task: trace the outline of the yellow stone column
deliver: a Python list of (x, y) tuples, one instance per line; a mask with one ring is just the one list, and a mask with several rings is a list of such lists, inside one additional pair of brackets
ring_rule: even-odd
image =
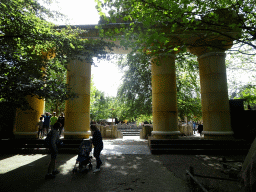
[(38, 97), (36, 96), (26, 96), (26, 98), (28, 102), (32, 109), (23, 111), (24, 110), (18, 109), (17, 108), (16, 114), (16, 118), (15, 122), (14, 131), (15, 138), (38, 138), (38, 134), (37, 136), (38, 131), (38, 127), (36, 126), (39, 121), (40, 116), (42, 115), (44, 111), (45, 103), (44, 99), (38, 99)]
[(151, 69), (152, 73), (152, 100), (153, 122), (153, 129), (152, 134), (153, 138), (160, 139), (175, 139), (180, 135), (180, 131), (178, 131), (178, 125), (177, 102), (176, 82), (175, 63), (175, 54), (165, 54), (160, 56), (159, 56), (152, 59), (152, 65)]
[(64, 139), (72, 139), (89, 138), (90, 134), (91, 134), (90, 129), (90, 92), (91, 70), (91, 61), (86, 61), (81, 57), (82, 60), (74, 60), (68, 64), (67, 79), (67, 83), (70, 88), (78, 95), (78, 98), (66, 100), (65, 117), (65, 126)]
[(233, 132), (231, 128), (230, 114), (228, 94), (227, 81), (226, 73), (225, 58), (226, 54), (222, 51), (214, 52), (208, 52), (203, 54), (198, 57), (200, 78), (201, 92), (202, 111), (203, 119), (203, 133), (205, 139), (229, 139), (233, 138)]

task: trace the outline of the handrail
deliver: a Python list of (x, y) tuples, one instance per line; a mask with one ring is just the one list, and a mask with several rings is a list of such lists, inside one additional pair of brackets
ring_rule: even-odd
[(191, 177), (196, 184), (200, 186), (200, 187), (204, 192), (208, 192), (208, 190), (204, 188), (204, 186), (200, 183), (199, 183), (195, 177), (192, 175), (194, 174), (192, 174), (187, 170), (186, 169), (187, 174)]

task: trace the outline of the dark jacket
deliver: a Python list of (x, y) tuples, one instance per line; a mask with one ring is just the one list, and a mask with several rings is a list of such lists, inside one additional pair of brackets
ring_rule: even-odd
[(62, 124), (61, 127), (64, 127), (65, 119), (64, 115), (63, 117), (61, 116), (58, 117), (58, 122), (60, 122)]
[(103, 143), (101, 134), (99, 130), (98, 130), (94, 132), (92, 140), (92, 144), (97, 148), (101, 148), (102, 147), (103, 149)]
[(56, 153), (58, 151), (58, 147), (57, 144), (59, 141), (59, 134), (57, 130), (53, 129), (52, 131), (51, 129), (51, 137), (50, 144), (49, 148), (55, 151)]
[(198, 131), (200, 134), (203, 130), (203, 125), (200, 124), (198, 127)]

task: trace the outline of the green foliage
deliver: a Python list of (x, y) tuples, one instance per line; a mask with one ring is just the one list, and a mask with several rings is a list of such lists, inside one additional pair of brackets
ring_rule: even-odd
[[(126, 105), (127, 109), (123, 112), (127, 119), (145, 119), (149, 121), (152, 114), (152, 92), (151, 81), (150, 60), (150, 56), (143, 53), (131, 53), (127, 55), (127, 57), (119, 61), (119, 67), (124, 69), (123, 83), (120, 87), (118, 91), (118, 99)], [(202, 117), (201, 110), (200, 89), (199, 86), (199, 80), (198, 65), (193, 56), (191, 55), (184, 56), (178, 55), (176, 62), (176, 70), (177, 92), (178, 116), (183, 120), (185, 116), (190, 118), (199, 119)]]
[(149, 123), (153, 121), (153, 116), (152, 115), (148, 116), (149, 115), (141, 115), (143, 114), (139, 115), (136, 119), (137, 126), (141, 123), (148, 122)]
[(184, 120), (184, 117), (188, 117), (189, 119), (193, 118), (194, 120), (198, 120), (202, 118), (201, 105), (200, 88), (199, 77), (198, 64), (195, 60), (195, 56), (191, 55), (186, 55), (188, 56), (178, 56), (176, 62), (176, 75), (177, 95), (178, 115), (181, 120)]
[(127, 119), (130, 120), (130, 119), (126, 117), (125, 113), (128, 109), (128, 107), (116, 97), (111, 97), (107, 96), (106, 97), (104, 92), (98, 90), (95, 86), (93, 81), (93, 77), (92, 76), (91, 82), (90, 109), (90, 113), (91, 119), (95, 121), (99, 121), (110, 118), (116, 118), (121, 121), (123, 121)]
[(256, 103), (256, 87), (255, 85), (251, 85), (249, 84), (240, 89), (239, 93), (238, 93), (237, 97), (234, 98), (237, 99), (245, 99), (245, 101), (247, 105), (252, 105), (250, 106), (254, 105), (255, 107)]
[[(201, 1), (193, 0), (191, 1), (185, 0), (116, 0), (95, 0), (98, 4), (98, 8), (105, 22), (101, 23), (109, 23), (116, 21), (126, 23), (122, 25), (118, 25), (119, 30), (122, 31), (122, 37), (125, 37), (126, 42), (140, 50), (147, 49), (154, 53), (159, 53), (159, 51), (171, 51), (180, 47), (180, 51), (186, 52), (185, 46), (207, 46), (216, 49), (223, 50), (222, 43), (227, 43), (234, 40), (241, 45), (248, 45), (254, 49), (256, 48), (255, 41), (256, 36), (255, 31), (256, 18), (254, 5), (256, 4), (256, 0), (246, 0), (242, 1), (238, 0), (211, 0)], [(105, 34), (116, 38), (116, 32), (104, 30)], [(210, 43), (204, 39), (213, 40), (214, 35), (220, 37), (221, 42), (214, 41)], [(190, 41), (191, 37), (196, 38), (200, 38), (203, 40), (196, 42)], [(243, 51), (242, 47), (238, 47), (237, 51)], [(169, 40), (172, 44), (168, 44)]]
[[(54, 97), (48, 98), (45, 99), (46, 103), (45, 104), (45, 111), (51, 113), (55, 111), (57, 116), (60, 115), (61, 112), (64, 112), (65, 108), (65, 105), (66, 95), (63, 95), (60, 90), (59, 94), (58, 92), (52, 92), (55, 93)], [(54, 82), (50, 85), (52, 90), (58, 90), (62, 87), (61, 86), (65, 85), (66, 81), (66, 70), (63, 66), (58, 63), (56, 63), (56, 65), (58, 69), (57, 71), (51, 70), (49, 72), (49, 78)], [(64, 89), (65, 89), (65, 87), (61, 88)]]
[(79, 59), (78, 56), (82, 54), (87, 61), (93, 57), (106, 58), (105, 47), (112, 49), (112, 44), (99, 40), (90, 40), (85, 38), (86, 31), (69, 27), (60, 29), (44, 19), (46, 17), (50, 18), (61, 15), (58, 13), (52, 12), (44, 7), (34, 0), (4, 0), (0, 2), (0, 65), (0, 98), (5, 101), (14, 103), (16, 107), (28, 107), (25, 98), (26, 95), (37, 95), (41, 98), (53, 100), (61, 100), (75, 97), (75, 94), (67, 87), (65, 83), (52, 77), (54, 75), (65, 73), (67, 64), (70, 60)]
[(123, 116), (130, 120), (134, 119), (140, 115), (144, 115), (148, 116), (152, 114), (152, 101), (151, 74), (149, 66), (149, 57), (142, 53), (129, 53), (125, 59), (119, 61), (119, 67), (125, 69), (123, 79), (123, 83), (118, 91), (118, 96), (117, 94), (118, 99), (128, 107), (127, 111), (123, 111)]
[[(229, 54), (233, 54), (236, 57), (238, 53), (243, 55), (254, 54), (256, 46), (255, 41), (256, 37), (255, 30), (256, 17), (254, 5), (256, 4), (256, 0), (247, 0), (243, 1), (237, 0), (212, 0), (200, 1), (194, 0), (190, 1), (186, 0), (106, 0), (95, 0), (98, 4), (98, 9), (102, 16), (101, 24), (108, 24), (114, 21), (119, 24), (115, 25), (118, 30), (107, 29), (101, 30), (102, 36), (112, 38), (120, 38), (122, 45), (134, 49), (132, 54), (128, 56), (128, 60), (124, 65), (129, 67), (124, 76), (124, 83), (119, 90), (119, 98), (126, 103), (129, 108), (127, 112), (128, 116), (137, 116), (142, 113), (151, 114), (150, 109), (145, 109), (145, 98), (150, 98), (146, 106), (150, 106), (151, 99), (149, 87), (145, 88), (149, 83), (141, 78), (149, 74), (146, 65), (131, 57), (142, 57), (138, 55), (144, 52), (150, 54), (146, 57), (155, 56), (162, 53), (172, 53), (178, 50), (180, 54), (176, 61), (178, 109), (180, 118), (187, 116), (201, 118), (199, 87), (197, 64), (193, 63), (186, 55), (186, 47), (207, 47), (212, 50), (219, 51), (223, 51), (227, 48), (222, 45), (231, 46), (230, 42), (232, 42), (233, 47)], [(249, 57), (250, 62), (255, 62), (254, 58)], [(146, 82), (145, 85), (140, 85), (140, 82)], [(142, 90), (144, 87), (144, 94)], [(132, 55), (136, 53), (136, 56)]]

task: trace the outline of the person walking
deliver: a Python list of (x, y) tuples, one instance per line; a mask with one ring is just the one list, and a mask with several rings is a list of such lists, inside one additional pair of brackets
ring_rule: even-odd
[(93, 171), (94, 173), (100, 171), (100, 167), (102, 164), (102, 162), (100, 158), (100, 154), (103, 149), (103, 144), (102, 137), (100, 132), (96, 126), (97, 125), (91, 125), (90, 129), (91, 129), (92, 134), (93, 138), (91, 139), (92, 143), (94, 146), (94, 151), (93, 155), (96, 159), (96, 169)]
[(202, 135), (203, 129), (203, 125), (201, 124), (199, 124), (198, 127), (198, 131), (200, 135), (201, 137)]
[(193, 122), (193, 129), (195, 135), (196, 128), (196, 124), (197, 123)]
[(64, 131), (64, 129), (65, 117), (63, 112), (61, 112), (61, 114), (58, 118), (58, 122), (61, 123), (61, 126), (59, 130), (59, 135), (61, 138), (62, 131)]
[(55, 169), (56, 160), (58, 152), (58, 147), (57, 145), (59, 141), (59, 133), (58, 131), (61, 126), (62, 125), (58, 122), (54, 124), (53, 128), (47, 136), (47, 137), (51, 137), (49, 139), (49, 149), (51, 154), (51, 158), (48, 169), (48, 173), (46, 174), (45, 179), (50, 179), (55, 178), (55, 175), (59, 173), (59, 171)]

